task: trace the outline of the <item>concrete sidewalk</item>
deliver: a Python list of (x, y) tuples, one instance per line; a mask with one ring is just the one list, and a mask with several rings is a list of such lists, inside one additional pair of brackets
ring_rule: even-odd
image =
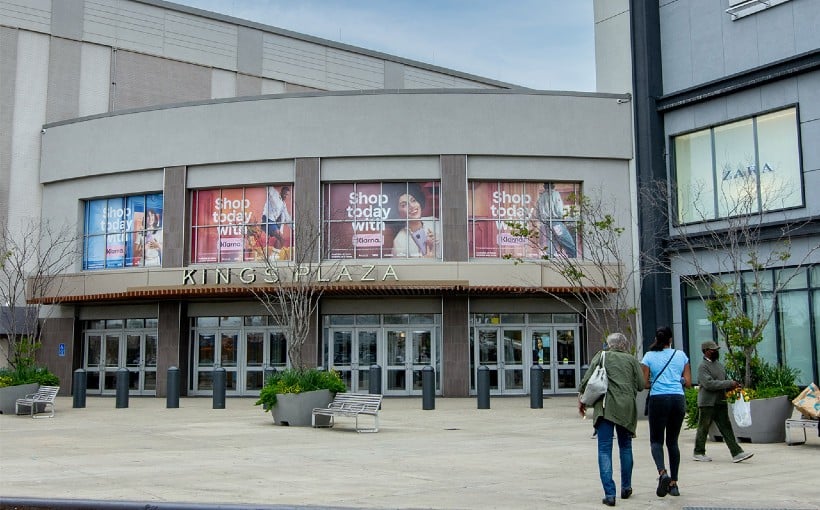
[[(421, 399), (386, 399), (381, 414), (381, 432), (374, 434), (356, 434), (352, 419), (340, 419), (335, 429), (280, 427), (250, 399), (228, 399), (225, 410), (213, 410), (210, 398), (182, 398), (179, 409), (167, 409), (163, 398), (131, 398), (127, 409), (115, 409), (114, 398), (88, 398), (85, 409), (72, 409), (72, 398), (60, 397), (54, 419), (33, 419), (22, 416), (0, 415), (0, 498), (28, 497), (120, 501), (278, 505), (367, 508), (516, 509), (565, 507), (602, 509), (595, 440), (590, 439), (591, 424), (577, 415), (574, 396), (544, 399), (544, 409), (529, 409), (529, 398), (492, 398), (490, 410), (478, 410), (475, 399), (436, 399), (436, 410), (422, 411)], [(618, 507), (639, 509), (698, 507), (820, 509), (820, 438), (811, 434), (806, 445), (743, 444), (755, 457), (734, 465), (723, 443), (708, 443), (708, 452), (715, 460), (709, 464), (691, 461), (694, 430), (682, 431), (681, 497), (655, 497), (656, 475), (649, 450), (647, 421), (641, 420), (634, 446), (633, 498), (617, 501)]]

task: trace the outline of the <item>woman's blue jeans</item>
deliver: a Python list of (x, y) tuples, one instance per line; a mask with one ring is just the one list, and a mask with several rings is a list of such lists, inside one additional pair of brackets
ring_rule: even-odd
[(612, 457), (613, 441), (616, 429), (617, 434), (620, 458), (621, 480), (621, 489), (631, 488), (631, 479), (633, 467), (632, 436), (628, 429), (602, 418), (598, 422), (597, 428), (599, 473), (604, 492), (606, 497), (616, 497), (616, 486), (613, 480), (613, 468)]

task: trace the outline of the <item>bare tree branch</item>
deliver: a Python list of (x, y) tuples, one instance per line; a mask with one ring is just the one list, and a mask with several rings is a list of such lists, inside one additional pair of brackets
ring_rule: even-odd
[(602, 339), (612, 332), (621, 332), (636, 341), (637, 303), (642, 279), (639, 267), (631, 256), (631, 240), (623, 235), (628, 231), (616, 221), (616, 204), (610, 199), (604, 200), (603, 191), (595, 193), (574, 195), (569, 197), (572, 204), (565, 213), (565, 218), (575, 218), (582, 248), (577, 259), (560, 254), (552, 256), (545, 240), (539, 237), (539, 229), (526, 220), (509, 222), (512, 235), (525, 237), (543, 254), (540, 260), (515, 259), (517, 263), (533, 263), (559, 274), (569, 287), (574, 289), (571, 296), (545, 288), (544, 292), (561, 302), (583, 317), (591, 333)]
[(42, 326), (49, 316), (39, 317), (44, 310), (40, 304), (26, 306), (26, 302), (49, 295), (59, 297), (63, 279), (58, 276), (75, 262), (79, 246), (73, 229), (66, 227), (57, 228), (51, 223), (32, 219), (24, 222), (17, 229), (5, 223), (0, 230), (0, 300), (8, 313), (1, 314), (2, 326), (8, 334), (9, 344), (7, 359), (12, 368), (33, 365), (36, 351), (40, 346)]
[(777, 297), (811, 259), (818, 246), (812, 246), (797, 258), (791, 249), (794, 239), (811, 220), (791, 220), (785, 212), (765, 212), (760, 205), (783, 203), (789, 190), (759, 187), (753, 174), (721, 187), (715, 212), (713, 193), (700, 183), (678, 191), (659, 181), (643, 191), (646, 202), (683, 204), (687, 207), (685, 217), (688, 223), (680, 223), (670, 208), (657, 206), (657, 210), (663, 214), (670, 229), (670, 243), (662, 257), (647, 257), (646, 264), (662, 268), (679, 277), (706, 305), (710, 320), (726, 343), (730, 353), (742, 352), (745, 359), (744, 376), (746, 386), (751, 384), (751, 361), (757, 354), (757, 346), (763, 338), (764, 331), (773, 316)]

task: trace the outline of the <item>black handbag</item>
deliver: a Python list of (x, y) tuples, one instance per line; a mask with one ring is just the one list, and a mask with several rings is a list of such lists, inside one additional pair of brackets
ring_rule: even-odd
[[(649, 391), (651, 394), (651, 388), (668, 366), (671, 361), (674, 357), (678, 350), (675, 350), (660, 372), (658, 374), (650, 385)], [(648, 394), (645, 403), (644, 416), (648, 416), (649, 412), (649, 403), (650, 397)]]

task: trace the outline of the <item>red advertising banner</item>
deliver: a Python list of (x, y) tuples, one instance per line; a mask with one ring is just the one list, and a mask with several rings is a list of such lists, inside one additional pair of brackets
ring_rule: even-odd
[(194, 191), (192, 198), (192, 261), (199, 263), (256, 261), (268, 259), (275, 260), (289, 260), (293, 241), (292, 196), (290, 184), (264, 187), (216, 189)]
[[(469, 252), (471, 257), (480, 258), (484, 257), (497, 258), (508, 256), (526, 259), (536, 259), (545, 256), (561, 255), (573, 258), (578, 256), (576, 218), (570, 217), (572, 201), (580, 191), (580, 185), (576, 183), (471, 181), (468, 199)], [(528, 237), (512, 235), (516, 225), (524, 226), (533, 234)]]

